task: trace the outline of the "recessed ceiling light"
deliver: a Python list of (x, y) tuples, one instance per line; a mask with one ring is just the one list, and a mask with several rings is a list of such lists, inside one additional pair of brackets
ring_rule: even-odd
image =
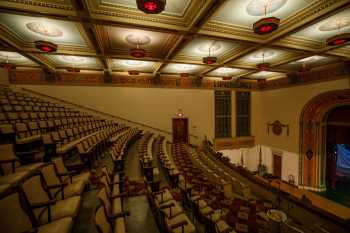
[(139, 66), (137, 67), (142, 66), (144, 65), (144, 62), (143, 61), (133, 60), (126, 60), (128, 61), (124, 61), (123, 64), (126, 66), (131, 66), (135, 67), (133, 66)]
[(37, 34), (47, 37), (59, 37), (63, 36), (63, 32), (61, 30), (54, 26), (48, 25), (42, 22), (30, 22), (26, 24), (27, 29)]
[(86, 63), (86, 58), (84, 57), (78, 56), (62, 55), (60, 57), (61, 62), (62, 61), (68, 63), (77, 64), (81, 64)]
[[(284, 6), (287, 2), (287, 0), (251, 0), (248, 4), (246, 8), (247, 13), (252, 16), (262, 16), (266, 14), (270, 14), (277, 11), (278, 10)], [(265, 6), (267, 6), (266, 9), (266, 13), (265, 10)]]
[(189, 71), (194, 69), (195, 67), (194, 65), (186, 64), (176, 64), (175, 66), (177, 70), (181, 72), (182, 71)]

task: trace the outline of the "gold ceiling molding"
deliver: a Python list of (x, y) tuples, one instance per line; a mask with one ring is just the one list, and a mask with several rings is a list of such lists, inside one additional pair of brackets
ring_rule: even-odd
[(49, 8), (52, 12), (56, 11), (58, 13), (74, 12), (74, 16), (75, 14), (75, 10), (71, 4), (69, 0), (56, 1), (48, 0), (44, 1), (30, 0), (1, 0), (0, 2), (0, 6), (17, 8), (18, 9), (23, 9), (23, 5), (25, 5), (25, 7), (29, 10), (38, 11), (42, 10), (37, 7), (44, 8)]

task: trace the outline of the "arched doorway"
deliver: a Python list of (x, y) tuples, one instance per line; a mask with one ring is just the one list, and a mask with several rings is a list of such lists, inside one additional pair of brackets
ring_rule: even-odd
[(300, 120), (300, 158), (299, 160), (300, 164), (299, 185), (305, 188), (317, 191), (325, 191), (326, 187), (327, 169), (326, 165), (327, 157), (327, 120), (333, 110), (343, 106), (350, 106), (350, 89), (345, 90), (331, 91), (315, 97), (308, 102), (303, 109)]
[(350, 105), (345, 105), (336, 108), (330, 111), (327, 115), (326, 146), (326, 185), (327, 189), (338, 190), (340, 189), (345, 190), (345, 187), (341, 187), (346, 183), (339, 181), (348, 179), (345, 177), (350, 177), (349, 161), (348, 156), (350, 153)]

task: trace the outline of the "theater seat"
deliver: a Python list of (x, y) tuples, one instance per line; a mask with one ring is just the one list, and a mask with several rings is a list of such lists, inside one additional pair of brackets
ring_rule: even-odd
[(122, 197), (123, 196), (113, 197), (109, 197), (108, 195), (105, 187), (102, 187), (98, 193), (98, 197), (100, 201), (104, 207), (108, 216), (110, 215), (117, 214), (123, 212)]
[(38, 233), (70, 233), (72, 229), (73, 225), (73, 219), (68, 217), (66, 218), (60, 219), (52, 222), (48, 224), (43, 225), (38, 228)]
[(72, 183), (76, 182), (81, 181), (85, 182), (87, 184), (91, 183), (90, 182), (91, 175), (90, 172), (86, 172), (79, 174), (76, 172), (69, 172), (66, 167), (63, 161), (62, 157), (57, 157), (52, 159), (52, 162), (54, 162), (56, 166), (58, 173), (63, 179), (63, 182), (68, 182), (68, 181)]
[(99, 233), (126, 233), (125, 220), (125, 216), (120, 216), (116, 217), (114, 222), (113, 223), (113, 224), (110, 223), (110, 219), (107, 216), (103, 207), (104, 206), (101, 206), (96, 209), (95, 214), (94, 221), (95, 219), (95, 224)]
[(31, 174), (31, 171), (20, 171), (22, 172), (18, 172), (3, 176), (0, 176), (0, 185), (3, 184), (16, 184), (22, 181)]
[(196, 229), (194, 225), (189, 219), (186, 214), (179, 214), (181, 215), (177, 215), (171, 218), (165, 218), (165, 222), (169, 232), (174, 233), (195, 233), (196, 231)]
[(44, 224), (50, 221), (61, 219), (66, 217), (70, 217), (72, 218), (76, 217), (79, 211), (81, 202), (81, 196), (76, 196), (72, 197), (62, 200), (57, 201), (53, 199), (50, 193), (46, 191), (44, 187), (47, 187), (47, 184), (42, 174), (43, 173), (36, 173), (23, 182), (22, 186), (25, 194), (37, 219), (40, 224)]
[(70, 233), (72, 229), (73, 225), (73, 219), (68, 217), (53, 221), (47, 224), (41, 225), (37, 225), (36, 220), (29, 217), (28, 208), (29, 203), (27, 203), (25, 198), (23, 198), (23, 191), (22, 193), (18, 187), (16, 189), (12, 188), (6, 188), (4, 189), (0, 188), (0, 226), (1, 232), (8, 233), (21, 233), (26, 232), (49, 233)]
[(23, 171), (36, 170), (40, 168), (45, 164), (43, 163), (33, 163), (22, 166), (21, 166), (19, 158), (16, 155), (14, 151), (13, 146), (12, 144), (2, 144), (4, 145), (0, 145), (0, 152), (1, 150), (0, 159), (0, 169), (3, 173), (4, 174), (8, 174), (16, 172)]
[(71, 183), (68, 183), (62, 182), (61, 178), (58, 173), (56, 167), (54, 163), (50, 163), (46, 165), (41, 169), (41, 170), (47, 183), (52, 196), (55, 198), (59, 199), (63, 199), (74, 196), (81, 196), (86, 186), (86, 184), (83, 180), (79, 180), (75, 182)]

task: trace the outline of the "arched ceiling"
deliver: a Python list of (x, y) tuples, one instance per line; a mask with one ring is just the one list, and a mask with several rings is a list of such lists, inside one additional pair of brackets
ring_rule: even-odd
[[(185, 72), (193, 75), (207, 77), (220, 77), (231, 76), (243, 79), (265, 79), (285, 77), (288, 72), (297, 71), (306, 66), (311, 69), (347, 60), (350, 58), (350, 45), (330, 47), (325, 44), (326, 39), (339, 33), (350, 33), (350, 0), (171, 0), (167, 0), (166, 10), (158, 15), (148, 15), (138, 10), (134, 0), (48, 0), (44, 1), (34, 0), (1, 0), (0, 5), (0, 62), (9, 61), (19, 67), (39, 67), (48, 69), (54, 72), (73, 67), (82, 69), (113, 73), (135, 70), (151, 75), (156, 73), (176, 75)], [(270, 4), (265, 16), (274, 16), (281, 19), (280, 28), (269, 35), (262, 36), (253, 33), (251, 25), (265, 15), (263, 7), (266, 2)], [(35, 40), (47, 40), (58, 44), (58, 51), (52, 54), (45, 54), (34, 48)], [(129, 50), (138, 46), (146, 50), (147, 57), (137, 60), (129, 55)], [(209, 55), (210, 47), (210, 55), (218, 57), (217, 63), (212, 65), (203, 65), (202, 58)], [(263, 61), (271, 63), (269, 72), (262, 72), (255, 66)]]

